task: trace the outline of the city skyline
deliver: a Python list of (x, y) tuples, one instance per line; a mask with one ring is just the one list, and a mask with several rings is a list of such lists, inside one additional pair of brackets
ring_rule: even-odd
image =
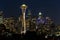
[(20, 15), (21, 14), (22, 14), (20, 7), (22, 4), (26, 4), (28, 7), (27, 11), (29, 9), (33, 15), (36, 15), (40, 12), (42, 12), (44, 16), (50, 16), (53, 20), (54, 18), (55, 23), (60, 24), (60, 20), (59, 22), (60, 18), (59, 19), (60, 15), (59, 13), (60, 13), (59, 9), (60, 11), (60, 5), (59, 7), (60, 2), (59, 4), (60, 1), (58, 0), (53, 0), (55, 1), (49, 0), (51, 1), (45, 0), (0, 0), (0, 10), (2, 10), (5, 17), (11, 17), (9, 16), (19, 17)]

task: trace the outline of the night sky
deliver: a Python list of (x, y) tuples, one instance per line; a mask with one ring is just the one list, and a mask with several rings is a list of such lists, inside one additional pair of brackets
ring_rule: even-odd
[(26, 4), (28, 7), (27, 11), (29, 9), (33, 15), (36, 15), (40, 12), (42, 12), (44, 16), (49, 16), (54, 20), (56, 24), (60, 24), (60, 0), (0, 0), (0, 10), (4, 11), (4, 17), (11, 17), (9, 16), (19, 17), (21, 13), (21, 11), (20, 7), (22, 4)]

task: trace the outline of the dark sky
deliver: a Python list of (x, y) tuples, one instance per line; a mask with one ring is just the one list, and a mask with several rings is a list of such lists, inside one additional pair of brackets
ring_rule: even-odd
[(0, 10), (3, 10), (4, 12), (4, 16), (7, 17), (13, 16), (16, 17), (20, 16), (21, 12), (20, 6), (21, 4), (25, 4), (29, 7), (27, 8), (30, 9), (33, 15), (35, 15), (39, 13), (40, 11), (44, 14), (42, 15), (49, 16), (54, 19), (55, 23), (59, 24), (60, 22), (60, 0), (0, 0)]

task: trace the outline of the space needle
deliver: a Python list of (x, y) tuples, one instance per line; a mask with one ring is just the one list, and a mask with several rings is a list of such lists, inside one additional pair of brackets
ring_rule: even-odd
[(25, 17), (27, 6), (28, 5), (22, 4), (20, 8), (21, 8), (23, 17), (23, 22), (22, 20), (23, 25), (22, 25), (24, 29), (24, 34), (26, 31), (26, 22)]

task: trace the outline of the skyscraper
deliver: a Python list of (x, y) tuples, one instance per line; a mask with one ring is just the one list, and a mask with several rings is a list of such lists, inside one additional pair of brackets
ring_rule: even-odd
[(3, 23), (3, 11), (0, 11), (0, 24)]
[(26, 24), (27, 30), (29, 30), (31, 26), (31, 14), (30, 10), (28, 10), (27, 19), (25, 20), (27, 20)]

